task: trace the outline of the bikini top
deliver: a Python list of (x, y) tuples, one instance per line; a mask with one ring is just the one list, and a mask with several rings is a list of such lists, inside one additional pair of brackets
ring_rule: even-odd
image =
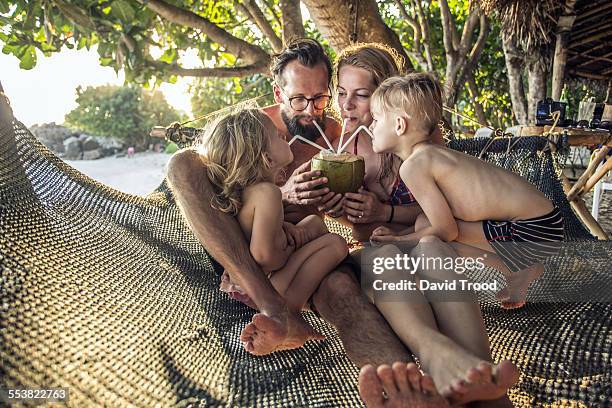
[[(416, 201), (413, 195), (402, 180), (399, 174), (398, 174), (394, 183), (389, 199), (385, 201), (386, 204), (399, 205), (406, 205), (411, 204), (416, 202)], [(356, 135), (354, 142), (354, 146), (353, 153), (357, 156), (358, 148), (359, 134)], [(363, 188), (367, 190), (364, 182)]]

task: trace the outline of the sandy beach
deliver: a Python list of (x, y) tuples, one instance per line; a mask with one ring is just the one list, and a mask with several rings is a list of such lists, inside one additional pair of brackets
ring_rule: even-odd
[[(165, 176), (166, 167), (171, 155), (163, 153), (144, 152), (136, 154), (133, 158), (121, 157), (109, 157), (97, 160), (88, 160), (66, 161), (70, 165), (89, 176), (122, 192), (143, 196), (147, 195), (159, 185)], [(607, 191), (603, 196), (599, 214), (599, 221), (605, 231), (612, 237), (612, 191)], [(592, 192), (585, 196), (585, 201), (589, 209), (591, 208)]]
[(136, 195), (144, 196), (151, 192), (161, 183), (165, 176), (166, 167), (171, 155), (163, 153), (146, 152), (135, 154), (132, 158), (124, 157), (108, 157), (96, 160), (78, 160), (74, 161), (66, 160), (68, 164), (87, 175), (103, 183), (123, 192)]

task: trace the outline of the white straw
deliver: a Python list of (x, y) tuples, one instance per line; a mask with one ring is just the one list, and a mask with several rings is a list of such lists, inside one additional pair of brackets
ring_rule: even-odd
[(343, 140), (346, 127), (348, 120), (348, 118), (347, 118), (343, 120), (343, 123), (340, 137), (340, 141), (338, 147), (338, 153), (340, 153), (340, 149), (343, 144)]
[(334, 149), (330, 142), (323, 131), (319, 125), (316, 120), (313, 119), (313, 122), (315, 126), (318, 130), (326, 142), (332, 152), (334, 152)]
[(339, 148), (338, 153), (338, 154), (342, 152), (348, 145), (357, 135), (359, 131), (363, 130), (371, 136), (369, 137), (373, 137), (372, 133), (370, 131), (365, 125), (360, 125), (354, 132), (344, 144)]
[(288, 143), (290, 145), (297, 139), (298, 139), (313, 146), (314, 147), (319, 149), (323, 151), (328, 150), (313, 142), (299, 135), (295, 135)]

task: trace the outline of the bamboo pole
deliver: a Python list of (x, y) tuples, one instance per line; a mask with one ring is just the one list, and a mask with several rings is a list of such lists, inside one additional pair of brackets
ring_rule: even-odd
[[(581, 197), (576, 197), (575, 199), (569, 202), (571, 207), (592, 234), (600, 240), (607, 240), (609, 239), (606, 233), (592, 215), (589, 211)], [(571, 188), (571, 183), (565, 175), (561, 173), (560, 178), (564, 192), (568, 195)], [(548, 143), (552, 152), (556, 152), (557, 150), (555, 143)]]
[(595, 173), (589, 178), (584, 187), (582, 194), (585, 194), (591, 190), (612, 168), (612, 157), (610, 157), (603, 165), (599, 167)]
[(594, 157), (590, 162), (585, 171), (573, 186), (567, 195), (568, 200), (571, 201), (576, 197), (581, 194), (581, 190), (596, 170), (598, 165), (604, 160), (609, 150), (609, 146), (605, 146), (598, 150)]
[[(607, 240), (609, 239), (606, 233), (598, 223), (593, 217), (586, 206), (584, 202), (581, 197), (576, 197), (574, 200), (570, 201), (570, 204), (575, 213), (578, 215), (582, 222), (586, 225), (590, 232), (600, 240)], [(571, 187), (570, 183), (566, 176), (562, 174), (561, 179), (564, 191), (567, 193)]]

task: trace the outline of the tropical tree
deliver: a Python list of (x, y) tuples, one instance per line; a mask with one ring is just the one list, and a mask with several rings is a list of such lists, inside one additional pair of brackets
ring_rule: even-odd
[[(101, 64), (124, 70), (127, 82), (146, 83), (176, 80), (178, 76), (207, 78), (229, 78), (214, 87), (225, 89), (228, 83), (247, 85), (266, 75), (272, 55), (280, 50), (291, 39), (307, 35), (324, 39), (332, 51), (337, 51), (353, 42), (385, 42), (406, 57), (408, 68), (436, 71), (445, 82), (444, 102), (452, 107), (469, 97), (468, 105), (482, 105), (478, 98), (468, 96), (480, 94), (476, 71), (479, 59), (486, 47), (490, 23), (476, 2), (463, 0), (302, 0), (303, 5), (308, 9), (311, 21), (303, 21), (299, 0), (213, 0), (197, 2), (190, 0), (31, 0), (0, 1), (0, 42), (4, 43), (3, 52), (18, 56), (24, 69), (36, 64), (36, 48), (48, 55), (65, 47), (88, 48), (96, 45)], [(181, 55), (193, 48), (203, 63), (201, 67), (189, 68), (182, 65)], [(486, 110), (481, 106), (473, 111), (486, 114)], [(201, 83), (211, 87), (210, 79)], [(242, 78), (238, 83), (233, 78)]]
[(114, 137), (124, 140), (126, 144), (138, 146), (144, 148), (150, 143), (149, 133), (151, 128), (160, 123), (170, 123), (180, 120), (180, 116), (166, 101), (163, 95), (159, 92), (150, 92), (135, 86), (120, 87), (116, 86), (101, 86), (97, 87), (77, 88), (77, 107), (66, 115), (65, 124), (70, 127), (82, 130), (97, 135)]

